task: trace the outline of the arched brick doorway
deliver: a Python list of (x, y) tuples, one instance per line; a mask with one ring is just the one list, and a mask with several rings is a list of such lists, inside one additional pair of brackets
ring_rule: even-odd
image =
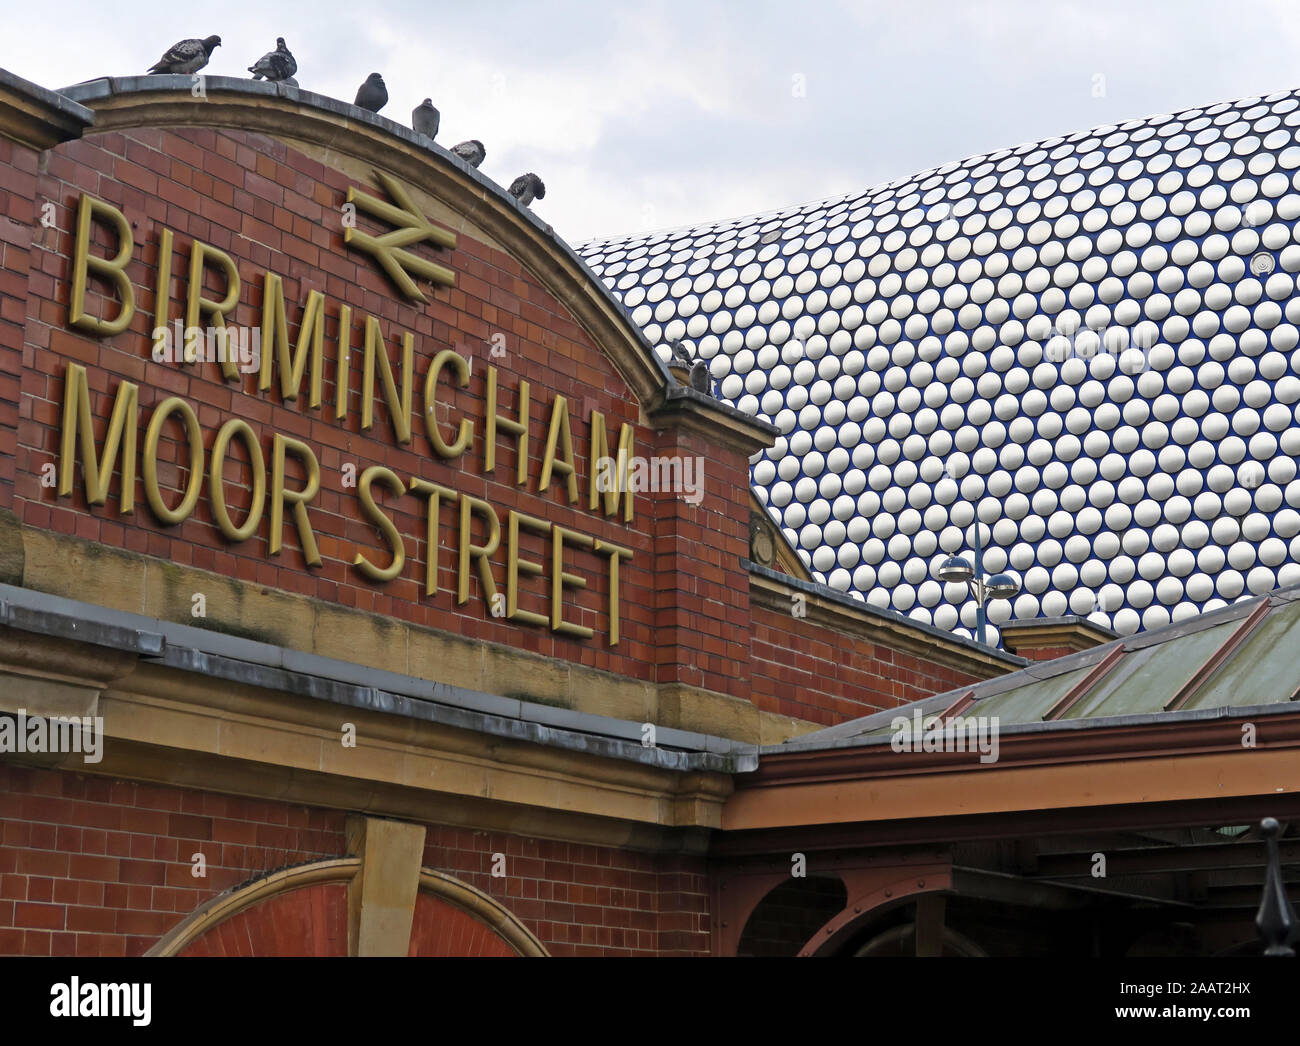
[[(356, 945), (349, 940), (349, 893), (362, 866), (359, 858), (343, 858), (282, 869), (213, 898), (179, 923), (145, 954), (156, 956), (279, 956), (342, 957), (353, 953)], [(481, 891), (444, 873), (422, 868), (411, 917), (407, 955), (420, 957), (543, 956), (547, 954), (540, 942), (513, 914)]]

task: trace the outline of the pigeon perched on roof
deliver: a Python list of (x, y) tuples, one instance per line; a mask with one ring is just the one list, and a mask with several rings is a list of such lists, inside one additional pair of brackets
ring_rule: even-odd
[(215, 34), (202, 39), (194, 38), (181, 40), (170, 47), (160, 60), (147, 70), (149, 74), (191, 74), (206, 66), (214, 49), (221, 44), (221, 38)]
[(530, 172), (516, 178), (510, 186), (509, 191), (522, 205), (527, 206), (535, 199), (543, 199), (545, 195), (545, 187), (541, 179), (535, 174)]
[(377, 113), (388, 101), (388, 94), (381, 74), (372, 72), (358, 90), (354, 103), (358, 107)]
[(435, 139), (440, 123), (440, 114), (438, 109), (433, 106), (430, 98), (426, 98), (421, 104), (412, 111), (412, 127), (415, 132), (431, 139)]
[(693, 362), (693, 358), (683, 342), (679, 339), (673, 339), (668, 342), (672, 359), (675, 364), (689, 367)]
[(690, 386), (697, 391), (706, 394), (712, 394), (712, 378), (708, 363), (703, 360), (697, 360), (693, 365), (689, 373)]
[(297, 69), (297, 62), (287, 48), (284, 38), (277, 37), (276, 42), (276, 49), (264, 55), (252, 66), (248, 70), (255, 80), (265, 77), (267, 81), (278, 82), (291, 78)]
[(468, 140), (458, 144), (452, 148), (452, 152), (472, 167), (477, 168), (483, 161), (485, 157), (485, 148), (479, 140)]

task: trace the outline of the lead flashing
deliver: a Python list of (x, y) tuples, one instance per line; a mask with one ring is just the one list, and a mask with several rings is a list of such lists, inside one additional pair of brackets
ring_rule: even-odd
[(714, 736), (656, 725), (656, 747), (644, 747), (641, 743), (643, 724), (511, 698), (351, 663), (7, 585), (0, 585), (0, 623), (16, 629), (136, 653), (141, 657), (172, 668), (344, 705), (678, 771), (740, 772), (757, 768), (756, 746)]

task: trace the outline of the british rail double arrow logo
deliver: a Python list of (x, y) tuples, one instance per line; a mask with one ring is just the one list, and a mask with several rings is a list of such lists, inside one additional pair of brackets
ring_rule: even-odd
[(423, 215), (401, 183), (384, 172), (375, 170), (376, 177), (396, 206), (350, 186), (346, 200), (371, 216), (395, 227), (390, 231), (374, 237), (351, 224), (344, 231), (344, 243), (372, 255), (400, 291), (409, 298), (423, 303), (428, 300), (412, 278), (413, 274), (450, 287), (455, 284), (455, 273), (450, 269), (419, 257), (405, 248), (426, 241), (448, 248), (455, 248), (456, 234), (435, 226)]

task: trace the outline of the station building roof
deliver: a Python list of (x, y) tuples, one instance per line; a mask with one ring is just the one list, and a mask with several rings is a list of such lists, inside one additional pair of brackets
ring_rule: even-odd
[(1021, 733), (1145, 724), (1177, 719), (1240, 718), (1295, 712), (1300, 685), (1290, 644), (1300, 637), (1300, 586), (1295, 586), (1180, 622), (1051, 661), (907, 705), (806, 734), (772, 751), (890, 742), (897, 720), (920, 712), (923, 722), (931, 717), (997, 717), (1000, 729)]

